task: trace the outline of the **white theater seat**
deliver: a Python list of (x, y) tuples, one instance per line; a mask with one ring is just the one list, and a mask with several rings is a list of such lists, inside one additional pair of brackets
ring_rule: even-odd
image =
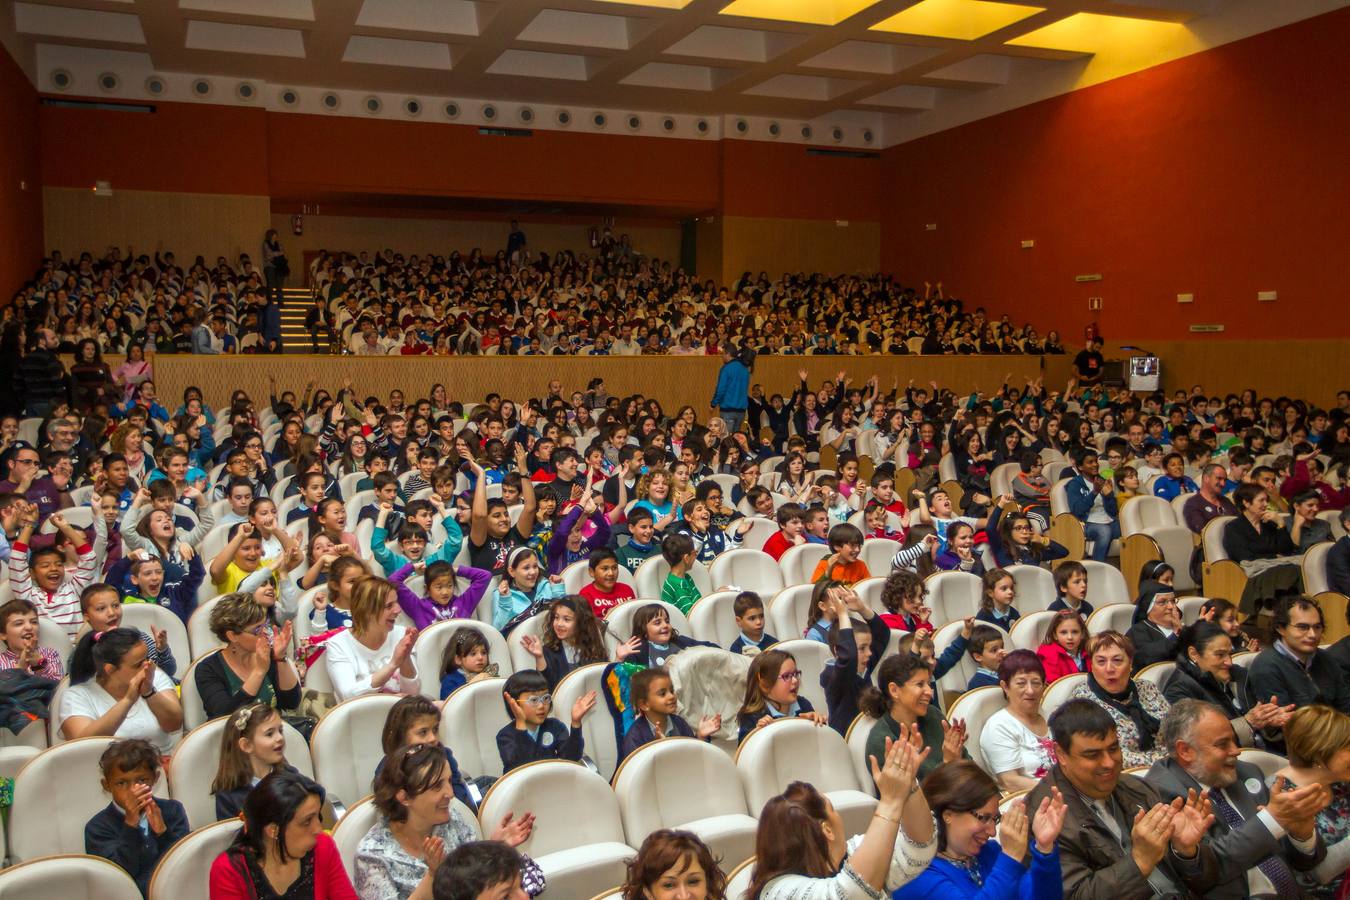
[(791, 640), (781, 641), (769, 648), (792, 654), (801, 675), (798, 685), (799, 696), (806, 698), (812, 705), (815, 710), (823, 714), (828, 714), (828, 705), (824, 689), (820, 683), (820, 676), (826, 665), (834, 658), (827, 644), (804, 638), (796, 638)]
[(606, 648), (612, 658), (617, 646), (631, 637), (633, 616), (643, 607), (654, 604), (662, 606), (668, 614), (671, 626), (679, 634), (688, 635), (692, 633), (688, 619), (679, 608), (662, 600), (642, 597), (622, 603), (610, 610), (606, 616), (604, 637)]
[(141, 900), (141, 891), (124, 869), (104, 858), (79, 854), (59, 854), (40, 857), (0, 871), (0, 897), (4, 900)]
[(181, 682), (179, 688), (180, 698), (184, 719), (183, 728), (186, 733), (198, 727), (208, 721), (208, 716), (205, 710), (203, 701), (197, 686), (196, 675), (197, 666), (201, 663), (203, 659), (198, 659), (189, 666), (186, 671), (180, 671)]
[[(193, 658), (188, 633), (184, 622), (167, 607), (146, 603), (124, 603), (122, 607), (122, 627), (136, 628), (146, 634), (153, 635), (152, 627), (165, 631), (169, 647), (181, 672)], [(80, 629), (81, 634), (89, 629), (85, 626)]]
[[(638, 599), (660, 599), (664, 581), (670, 570), (670, 566), (659, 553), (641, 562), (633, 576), (635, 593)], [(701, 594), (711, 593), (714, 588), (708, 569), (701, 563), (695, 561), (689, 572)]]
[[(959, 661), (938, 680), (938, 699), (944, 710), (948, 708), (949, 703), (965, 693), (970, 680), (976, 673), (978, 666), (968, 652), (963, 652)], [(959, 638), (964, 627), (964, 621), (952, 621), (936, 629), (933, 635), (935, 657), (940, 658), (947, 648)], [(1004, 647), (1009, 649), (1012, 645), (1011, 638), (1005, 630), (999, 626), (984, 622), (979, 622), (996, 630), (1002, 635)]]
[(786, 585), (810, 583), (812, 575), (819, 561), (830, 555), (829, 547), (823, 544), (805, 543), (787, 549), (778, 560), (778, 565), (781, 571)]
[(863, 603), (879, 614), (884, 614), (889, 612), (882, 601), (882, 594), (888, 578), (881, 576), (874, 576), (862, 580), (853, 585), (853, 589)]
[[(211, 787), (219, 766), (223, 736), (228, 719), (223, 717), (205, 723), (189, 732), (174, 749), (167, 771), (169, 795), (184, 806), (190, 827), (199, 828), (216, 821), (215, 800)], [(291, 726), (283, 722), (286, 761), (302, 774), (312, 779), (314, 774), (309, 748), (302, 735)]]
[(465, 777), (470, 779), (486, 775), (501, 775), (502, 764), (495, 740), (496, 733), (508, 723), (509, 718), (503, 698), (505, 679), (496, 678), (465, 685), (454, 692), (444, 705), (441, 718), (440, 737), (442, 743), (451, 748)]
[(868, 567), (869, 572), (874, 576), (884, 576), (890, 573), (895, 555), (902, 548), (900, 542), (885, 538), (865, 539), (860, 558)]
[(1126, 604), (1133, 605), (1134, 601), (1120, 569), (1107, 563), (1084, 559), (1081, 564), (1086, 568), (1088, 581), (1087, 600), (1097, 609), (1112, 604)]
[[(595, 707), (582, 719), (583, 753), (606, 779), (612, 777), (618, 764), (618, 740), (615, 732), (613, 716), (609, 712), (603, 696), (598, 696)], [(576, 701), (590, 691), (602, 691), (601, 677), (606, 667), (605, 663), (592, 663), (573, 670), (559, 681), (554, 690), (554, 715), (570, 727), (569, 713)]]
[(870, 764), (866, 757), (866, 744), (872, 729), (879, 720), (871, 717), (864, 713), (860, 713), (849, 726), (845, 738), (855, 775), (864, 792), (875, 795), (875, 786), (871, 775)]
[(731, 757), (709, 744), (694, 738), (677, 737), (648, 743), (627, 757), (616, 772), (613, 783), (628, 844), (639, 847), (651, 832), (664, 828), (688, 830), (699, 836), (712, 850), (725, 869), (753, 855), (757, 820), (749, 815), (740, 778)]
[(483, 635), (487, 643), (490, 662), (498, 664), (499, 672), (509, 674), (513, 671), (510, 651), (506, 639), (499, 630), (473, 619), (450, 619), (437, 622), (420, 632), (416, 638), (412, 652), (413, 661), (417, 669), (420, 687), (419, 692), (426, 696), (439, 699), (442, 665), (444, 652), (452, 636), (462, 627), (471, 628)]
[(1066, 702), (1073, 693), (1091, 677), (1089, 673), (1074, 673), (1059, 678), (1049, 685), (1046, 689), (1042, 699), (1041, 712), (1048, 719), (1061, 706)]
[(741, 744), (736, 753), (736, 765), (745, 786), (748, 808), (756, 817), (769, 800), (778, 795), (793, 781), (805, 781), (827, 796), (844, 821), (846, 834), (864, 834), (878, 801), (859, 784), (853, 765), (840, 765), (840, 761), (848, 758), (848, 748), (842, 736), (827, 726), (820, 726), (802, 718), (782, 718), (755, 730)]
[[(747, 515), (752, 527), (742, 536), (741, 547), (747, 549), (762, 550), (770, 537), (779, 530), (776, 520), (756, 515)], [(776, 510), (787, 499), (776, 492), (773, 496)]]
[(928, 595), (926, 603), (932, 610), (931, 620), (935, 627), (976, 615), (979, 610), (983, 591), (982, 578), (966, 572), (944, 571), (935, 573), (926, 579), (925, 586)]
[(783, 571), (773, 557), (761, 550), (743, 549), (730, 549), (715, 557), (710, 568), (710, 578), (715, 587), (735, 586), (742, 590), (754, 591), (764, 596), (772, 595), (785, 586)]
[[(191, 660), (195, 660), (212, 651), (225, 646), (210, 629), (210, 614), (220, 598), (213, 598), (201, 604), (190, 615), (187, 625), (187, 629)], [(297, 619), (295, 627), (297, 641), (300, 640), (299, 631), (302, 623)]]
[(1120, 604), (1111, 604), (1095, 610), (1088, 618), (1087, 623), (1089, 635), (1095, 635), (1107, 631), (1116, 631), (1122, 634), (1126, 634), (1131, 626), (1135, 609), (1132, 605)]
[(389, 711), (399, 699), (399, 695), (381, 693), (358, 696), (341, 703), (329, 710), (314, 729), (310, 745), (315, 778), (336, 800), (346, 804), (369, 793), (376, 768), (384, 756), (381, 740), (383, 727)]
[(753, 879), (755, 858), (751, 857), (733, 869), (727, 872), (727, 880), (726, 897), (730, 900), (738, 900), (746, 896)]
[(1039, 566), (1019, 565), (1008, 566), (1006, 570), (1013, 575), (1016, 588), (1014, 604), (1018, 611), (1024, 616), (1028, 614), (1046, 610), (1057, 597), (1053, 574), (1048, 570)]
[(1004, 649), (1023, 649), (1036, 651), (1040, 645), (1045, 630), (1057, 612), (1053, 611), (1044, 610), (1039, 612), (1025, 613), (1015, 622), (1010, 630), (1010, 645)]
[(1161, 693), (1177, 667), (1174, 661), (1162, 661), (1143, 667), (1132, 677), (1137, 681), (1147, 681), (1153, 683)]
[(21, 861), (55, 853), (81, 853), (84, 849), (84, 827), (86, 822), (111, 802), (111, 797), (103, 791), (98, 760), (115, 738), (99, 736), (77, 739), (41, 752), (26, 763), (15, 778), (8, 826), (11, 860)]
[(500, 672), (506, 672), (536, 670), (536, 659), (521, 645), (521, 639), (528, 635), (542, 639), (548, 612), (541, 612), (525, 620), (513, 628), (509, 637), (505, 638), (509, 653), (509, 666), (504, 660)]
[(1119, 516), (1122, 540), (1134, 534), (1146, 531), (1153, 528), (1175, 526), (1181, 523), (1173, 506), (1161, 497), (1149, 495), (1140, 495), (1126, 503)]
[(215, 858), (228, 848), (243, 823), (239, 818), (216, 822), (191, 832), (176, 844), (160, 859), (150, 882), (148, 900), (211, 900), (209, 881), (210, 868)]
[(605, 779), (583, 766), (568, 761), (544, 760), (520, 766), (493, 784), (482, 801), (479, 818), (481, 829), (490, 833), (508, 812), (519, 818), (529, 812), (536, 817), (531, 837), (517, 848), (531, 857), (542, 869), (548, 884), (548, 895), (563, 898), (589, 898), (624, 880), (626, 861), (636, 855), (636, 850), (626, 842), (618, 800)]
[(729, 647), (741, 633), (735, 621), (734, 604), (739, 591), (727, 591), (717, 591), (702, 597), (691, 607), (688, 617), (691, 637), (701, 640), (710, 641), (722, 647)]
[(962, 720), (965, 724), (967, 737), (965, 748), (972, 759), (987, 772), (991, 771), (980, 747), (980, 736), (987, 720), (998, 711), (1006, 707), (1006, 699), (1001, 688), (997, 686), (986, 686), (965, 692), (952, 703), (947, 713), (948, 721)]
[(1258, 766), (1268, 784), (1272, 781), (1276, 773), (1288, 765), (1288, 760), (1284, 757), (1268, 751), (1250, 748), (1240, 749), (1239, 760)]
[(768, 632), (781, 640), (795, 639), (802, 636), (806, 628), (815, 586), (810, 584), (789, 586), (780, 591), (767, 601), (766, 616), (768, 620), (766, 628)]

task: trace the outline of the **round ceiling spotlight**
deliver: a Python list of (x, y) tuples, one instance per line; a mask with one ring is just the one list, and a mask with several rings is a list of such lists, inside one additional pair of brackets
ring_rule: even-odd
[(56, 69), (51, 73), (50, 78), (51, 84), (55, 89), (64, 91), (70, 88), (73, 83), (73, 76), (67, 69)]

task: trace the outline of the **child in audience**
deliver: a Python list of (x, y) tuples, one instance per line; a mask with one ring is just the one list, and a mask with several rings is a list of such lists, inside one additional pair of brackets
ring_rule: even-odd
[(345, 531), (346, 521), (345, 505), (341, 500), (329, 497), (321, 501), (310, 518), (309, 532), (311, 536), (318, 532), (325, 534), (335, 545), (340, 544), (348, 546), (355, 552), (360, 552), (360, 542), (353, 533)]
[[(386, 757), (396, 749), (407, 746), (437, 746), (443, 749), (450, 767), (454, 796), (473, 810), (477, 811), (476, 786), (472, 790), (462, 773), (450, 748), (442, 744), (439, 737), (443, 702), (436, 702), (425, 696), (418, 694), (401, 697), (389, 710), (382, 730), (381, 743), (383, 752)], [(383, 764), (383, 758), (376, 768), (377, 775)]]
[(328, 590), (319, 592), (313, 596), (313, 609), (311, 615), (311, 627), (318, 633), (352, 627), (351, 601), (353, 588), (360, 579), (370, 574), (364, 562), (357, 557), (343, 555), (334, 560), (330, 568)]
[[(81, 612), (84, 621), (93, 632), (108, 632), (122, 627), (123, 607), (118, 591), (109, 584), (98, 582), (86, 587), (80, 596)], [(153, 629), (153, 635), (137, 630), (147, 650), (147, 659), (167, 675), (171, 677), (176, 673), (177, 663), (168, 642), (166, 633), (161, 629)]]
[(122, 603), (146, 603), (167, 607), (186, 623), (197, 606), (197, 595), (207, 572), (200, 554), (194, 553), (188, 563), (187, 577), (170, 583), (165, 578), (166, 572), (161, 560), (143, 550), (137, 550), (108, 570), (108, 582), (115, 585), (129, 584), (131, 588), (123, 594)]
[[(536, 670), (543, 671), (551, 690), (568, 673), (579, 666), (608, 661), (600, 624), (593, 612), (593, 607), (574, 596), (565, 596), (552, 601), (545, 616), (542, 638), (534, 635), (523, 635), (520, 645), (535, 658)], [(637, 639), (632, 637), (618, 646), (617, 659), (622, 661), (636, 651), (639, 643)]]
[(264, 554), (264, 547), (255, 526), (251, 521), (234, 525), (229, 528), (227, 545), (211, 562), (209, 570), (213, 585), (219, 594), (231, 593), (237, 590), (240, 583), (262, 565)]
[(16, 541), (12, 545), (9, 560), (9, 582), (14, 597), (31, 602), (42, 617), (50, 619), (65, 630), (73, 641), (80, 627), (81, 593), (97, 576), (106, 542), (106, 524), (102, 516), (94, 516), (95, 541), (91, 546), (84, 533), (72, 527), (60, 512), (52, 513), (47, 520), (77, 549), (78, 563), (72, 571), (67, 572), (63, 552), (51, 545), (30, 550), (30, 543), (37, 520), (38, 506), (26, 503)]
[(832, 605), (833, 621), (828, 633), (828, 641), (833, 657), (821, 672), (820, 683), (826, 694), (829, 725), (843, 735), (859, 713), (859, 698), (863, 690), (872, 684), (871, 678), (889, 642), (890, 630), (876, 613), (862, 601), (850, 587), (841, 584), (827, 590), (825, 600)]
[[(588, 488), (580, 502), (574, 505), (559, 519), (547, 546), (548, 570), (550, 575), (559, 575), (571, 564), (588, 558), (591, 551), (606, 546), (611, 532), (610, 518), (599, 499)], [(622, 516), (621, 510), (616, 514)]]
[(262, 703), (253, 703), (237, 710), (226, 718), (225, 726), (222, 730), (218, 768), (210, 790), (214, 794), (217, 820), (231, 819), (238, 816), (250, 791), (263, 777), (277, 771), (287, 771), (302, 777), (296, 769), (287, 763), (285, 756), (286, 739), (282, 717), (273, 706)]
[[(846, 497), (840, 493), (838, 479), (835, 475), (826, 474), (820, 476), (816, 481), (815, 496), (827, 517), (827, 526), (846, 523), (856, 510), (849, 503)], [(808, 520), (808, 533), (810, 524)]]
[(542, 604), (565, 595), (565, 589), (559, 576), (543, 577), (538, 556), (529, 547), (519, 546), (511, 550), (508, 558), (505, 575), (500, 579), (493, 617), (493, 626), (505, 633), (508, 625)]
[(1000, 626), (1006, 633), (1020, 617), (1018, 610), (1012, 605), (1016, 595), (1016, 583), (1012, 574), (1005, 569), (997, 568), (984, 573), (981, 607), (976, 616), (976, 620)]
[(903, 543), (907, 533), (903, 530), (897, 531), (890, 529), (890, 519), (887, 509), (879, 502), (874, 500), (868, 502), (864, 512), (864, 519), (866, 527), (864, 534), (865, 540), (888, 539)]
[(765, 518), (774, 518), (776, 513), (774, 494), (763, 486), (757, 485), (745, 493), (744, 501), (750, 508), (753, 515)]
[(299, 483), (299, 493), (302, 499), (300, 504), (289, 511), (286, 517), (285, 524), (289, 526), (309, 516), (317, 510), (319, 505), (326, 498), (326, 478), (322, 472), (311, 472), (297, 476), (293, 483)]
[(740, 592), (733, 602), (733, 614), (740, 633), (730, 646), (730, 653), (753, 657), (779, 641), (765, 632), (765, 607), (759, 594), (751, 591)]
[(358, 514), (358, 524), (369, 519), (376, 519), (386, 504), (389, 508), (385, 520), (385, 526), (390, 531), (397, 532), (405, 518), (404, 506), (406, 499), (400, 490), (397, 476), (390, 472), (385, 471), (375, 475), (372, 480), (375, 496), (372, 503), (367, 504), (361, 508)]
[[(883, 508), (885, 512), (893, 514), (900, 518), (902, 528), (900, 534), (904, 534), (908, 527), (908, 511), (901, 498), (896, 495), (894, 487), (895, 483), (893, 471), (888, 467), (882, 467), (874, 472), (870, 480), (874, 503)], [(903, 541), (903, 537), (894, 539)]]
[(619, 762), (643, 745), (669, 736), (692, 737), (708, 741), (721, 729), (721, 714), (700, 717), (697, 730), (676, 713), (678, 702), (670, 675), (663, 667), (648, 668), (636, 673), (630, 682), (629, 699), (636, 712), (633, 723), (624, 736), (619, 749)]
[(968, 643), (975, 627), (974, 617), (968, 617), (964, 622), (961, 633), (944, 651), (940, 657), (936, 656), (935, 645), (931, 632), (903, 633), (899, 640), (899, 648), (901, 652), (909, 652), (921, 657), (932, 672), (932, 680), (935, 691), (937, 681), (959, 664), (968, 647)]
[[(419, 630), (426, 628), (437, 621), (461, 618), (472, 618), (491, 580), (491, 573), (468, 566), (455, 567), (444, 559), (429, 563), (422, 562), (408, 563), (396, 571), (389, 579), (397, 590), (400, 606)], [(415, 573), (423, 574), (426, 596), (420, 596), (411, 590), (405, 582)], [(462, 593), (456, 593), (457, 577), (467, 578), (469, 585)]]
[(1077, 613), (1084, 621), (1093, 613), (1094, 607), (1086, 598), (1088, 587), (1088, 577), (1086, 567), (1079, 561), (1069, 561), (1058, 566), (1054, 573), (1054, 580), (1058, 598), (1047, 607), (1050, 611), (1068, 610)]
[(913, 494), (917, 502), (917, 508), (915, 512), (920, 523), (933, 525), (939, 544), (938, 553), (947, 551), (949, 530), (955, 523), (964, 523), (972, 529), (982, 528), (987, 524), (987, 520), (955, 515), (951, 500), (945, 490), (937, 487), (928, 496), (921, 490), (915, 490)]
[(588, 559), (588, 568), (592, 581), (581, 588), (579, 593), (587, 602), (596, 619), (603, 620), (609, 611), (622, 603), (635, 598), (635, 593), (632, 587), (619, 580), (619, 559), (615, 551), (605, 547), (592, 550)]
[(733, 527), (725, 530), (714, 522), (711, 508), (707, 501), (693, 498), (682, 506), (682, 520), (675, 527), (678, 532), (687, 536), (693, 541), (697, 561), (709, 566), (715, 558), (722, 553), (740, 546), (743, 535), (754, 525), (750, 519), (743, 519)]
[(0, 652), (0, 669), (18, 669), (28, 674), (59, 682), (65, 673), (61, 655), (56, 649), (39, 645), (38, 609), (27, 600), (14, 598), (0, 606), (0, 632), (3, 636), (4, 650)]
[(976, 554), (974, 547), (975, 529), (966, 521), (954, 521), (948, 529), (946, 549), (939, 552), (934, 559), (936, 567), (943, 571), (958, 571), (983, 576), (985, 572), (983, 563)]
[(824, 545), (828, 546), (828, 534), (831, 523), (830, 515), (824, 507), (819, 505), (812, 505), (806, 509), (803, 515), (803, 534), (804, 542)]
[(754, 730), (779, 718), (800, 717), (822, 726), (827, 724), (827, 716), (814, 710), (810, 702), (799, 694), (802, 674), (793, 655), (785, 651), (769, 649), (758, 655), (751, 661), (744, 700), (738, 712), (738, 742), (742, 742)]
[(1250, 636), (1244, 631), (1239, 623), (1236, 606), (1230, 601), (1222, 598), (1210, 598), (1201, 606), (1200, 618), (1208, 618), (1222, 629), (1230, 638), (1234, 653), (1246, 651), (1258, 651), (1261, 645), (1259, 640)]
[(1056, 612), (1048, 624), (1037, 653), (1045, 669), (1047, 685), (1066, 675), (1091, 671), (1091, 659), (1084, 651), (1087, 633), (1083, 618), (1074, 610), (1064, 609)]
[(816, 582), (812, 592), (811, 604), (807, 614), (807, 626), (803, 634), (804, 638), (828, 645), (829, 641), (829, 631), (835, 620), (836, 609), (830, 599), (830, 590), (843, 586), (842, 583), (824, 579)]
[(663, 583), (660, 599), (676, 607), (686, 615), (695, 603), (702, 595), (690, 572), (696, 560), (696, 552), (693, 541), (688, 535), (681, 533), (668, 534), (662, 543), (662, 556), (671, 567)]
[(649, 667), (664, 666), (669, 659), (681, 650), (696, 646), (717, 647), (712, 643), (693, 639), (679, 634), (672, 625), (666, 608), (656, 602), (642, 606), (633, 616), (631, 640), (637, 643), (629, 657), (632, 662)]
[(160, 751), (146, 740), (133, 739), (113, 742), (99, 757), (102, 789), (111, 796), (112, 802), (88, 821), (84, 832), (85, 852), (90, 855), (105, 858), (122, 868), (132, 877), (143, 896), (147, 894), (150, 878), (158, 862), (175, 843), (187, 835), (190, 829), (184, 808), (178, 801), (154, 797), (154, 788), (160, 774)]
[(1049, 497), (1051, 486), (1043, 474), (1043, 467), (1038, 450), (1027, 448), (1021, 451), (1018, 459), (1019, 471), (1014, 477), (1011, 485), (1013, 497), (1022, 513), (1035, 521), (1043, 530), (1049, 527), (1050, 517)]
[(491, 663), (488, 642), (479, 628), (464, 626), (456, 629), (443, 651), (441, 668), (440, 699), (445, 700), (459, 688), (472, 683), (496, 676), (497, 666)]
[(996, 629), (984, 623), (973, 627), (967, 646), (968, 652), (977, 665), (977, 670), (968, 683), (967, 690), (973, 690), (980, 687), (999, 685), (998, 667), (1006, 653), (1004, 646), (1004, 635)]
[(499, 731), (496, 739), (505, 774), (526, 763), (544, 759), (565, 759), (579, 762), (584, 749), (584, 741), (581, 729), (582, 719), (596, 705), (597, 693), (591, 690), (576, 700), (571, 710), (570, 729), (557, 719), (549, 717), (552, 701), (549, 685), (542, 673), (528, 670), (514, 673), (507, 679), (503, 696), (510, 723)]
[(794, 503), (784, 503), (775, 514), (779, 530), (769, 537), (764, 546), (763, 550), (777, 561), (789, 547), (801, 545), (806, 542), (804, 535), (804, 508)]
[(892, 571), (882, 586), (881, 600), (888, 612), (882, 614), (883, 621), (891, 629), (913, 633), (921, 631), (930, 632), (935, 630), (930, 620), (932, 610), (923, 604), (926, 590), (923, 578), (908, 569), (899, 568)]
[(630, 537), (628, 542), (618, 547), (615, 552), (619, 563), (631, 573), (635, 573), (642, 562), (660, 552), (660, 543), (655, 538), (654, 520), (650, 509), (635, 507), (628, 513), (627, 524)]
[(837, 581), (850, 587), (872, 575), (866, 564), (859, 558), (863, 542), (862, 532), (854, 525), (847, 523), (834, 525), (830, 530), (828, 539), (831, 555), (819, 561), (811, 577), (811, 582), (817, 582), (823, 579)]

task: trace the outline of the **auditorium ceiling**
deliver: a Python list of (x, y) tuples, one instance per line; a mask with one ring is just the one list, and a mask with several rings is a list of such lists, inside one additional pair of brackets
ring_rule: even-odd
[[(240, 103), (336, 114), (452, 118), (452, 111), (513, 125), (597, 127), (596, 110), (620, 111), (604, 123), (613, 130), (678, 130), (688, 117), (709, 117), (696, 135), (802, 139), (801, 123), (851, 125), (847, 143), (889, 144), (1143, 68), (1350, 3), (1344, 0), (776, 0), (80, 0), (5, 0), (0, 6), (0, 34), (41, 90), (76, 95)], [(482, 117), (484, 103), (511, 104)]]

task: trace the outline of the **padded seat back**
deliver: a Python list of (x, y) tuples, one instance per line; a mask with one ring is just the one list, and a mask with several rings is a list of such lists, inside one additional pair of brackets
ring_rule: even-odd
[(79, 854), (62, 854), (39, 857), (0, 871), (0, 896), (7, 900), (121, 900), (141, 900), (140, 890), (124, 869), (104, 858)]
[(972, 759), (985, 771), (989, 771), (989, 766), (980, 747), (980, 738), (984, 725), (990, 717), (1006, 706), (1006, 699), (1000, 686), (987, 686), (968, 691), (960, 696), (950, 707), (947, 714), (948, 721), (964, 720), (966, 727), (967, 739), (965, 747)]
[(535, 825), (530, 838), (518, 846), (518, 850), (536, 859), (551, 853), (601, 843), (626, 843), (618, 798), (605, 779), (584, 766), (569, 761), (542, 760), (520, 766), (494, 783), (483, 799), (479, 815), (480, 828), (490, 833), (508, 812), (518, 819), (525, 813), (534, 813)]
[[(615, 776), (613, 788), (617, 798), (628, 844), (639, 847), (648, 834), (662, 828), (675, 828), (700, 819), (747, 813), (744, 792), (735, 764), (728, 755), (709, 744), (695, 738), (675, 737), (646, 744), (625, 759)], [(698, 790), (690, 790), (690, 785), (698, 785)]]
[(730, 549), (717, 556), (711, 564), (710, 575), (713, 585), (718, 587), (734, 585), (743, 590), (755, 591), (766, 597), (782, 589), (785, 585), (783, 572), (774, 558), (761, 550), (747, 549)]
[(789, 586), (780, 591), (767, 601), (766, 615), (768, 619), (767, 628), (770, 633), (782, 640), (798, 638), (804, 634), (811, 606), (814, 585), (807, 584)]
[(376, 768), (384, 756), (381, 741), (383, 727), (389, 711), (400, 698), (396, 695), (379, 693), (355, 697), (332, 708), (320, 721), (312, 734), (310, 747), (316, 780), (345, 804), (370, 793)]
[(1016, 590), (1014, 605), (1023, 616), (1036, 612), (1046, 610), (1057, 597), (1053, 574), (1048, 570), (1036, 565), (1014, 565), (1007, 568), (1014, 578)]
[(470, 778), (502, 774), (502, 764), (495, 738), (498, 731), (508, 723), (508, 715), (503, 698), (505, 679), (497, 678), (464, 685), (448, 698), (443, 707), (440, 730), (441, 742), (451, 748), (465, 776)]
[(787, 549), (777, 562), (786, 585), (809, 583), (812, 575), (819, 561), (830, 555), (829, 547), (821, 544), (805, 543)]
[(444, 652), (452, 636), (462, 627), (471, 628), (483, 635), (487, 643), (490, 663), (497, 663), (500, 672), (507, 674), (512, 673), (511, 654), (506, 639), (499, 630), (473, 619), (450, 619), (437, 622), (419, 633), (413, 646), (412, 657), (418, 672), (419, 692), (429, 697), (440, 698), (440, 686)]
[(211, 900), (209, 881), (210, 868), (216, 857), (226, 850), (243, 824), (241, 819), (235, 818), (213, 823), (189, 833), (161, 857), (150, 882), (148, 900)]
[(801, 718), (782, 718), (754, 731), (741, 744), (736, 755), (736, 765), (741, 774), (751, 815), (757, 817), (767, 801), (781, 793), (790, 782), (797, 780), (808, 782), (821, 792), (863, 790), (851, 765), (839, 765), (837, 761), (848, 758), (848, 749), (843, 737), (829, 727), (823, 727)]

